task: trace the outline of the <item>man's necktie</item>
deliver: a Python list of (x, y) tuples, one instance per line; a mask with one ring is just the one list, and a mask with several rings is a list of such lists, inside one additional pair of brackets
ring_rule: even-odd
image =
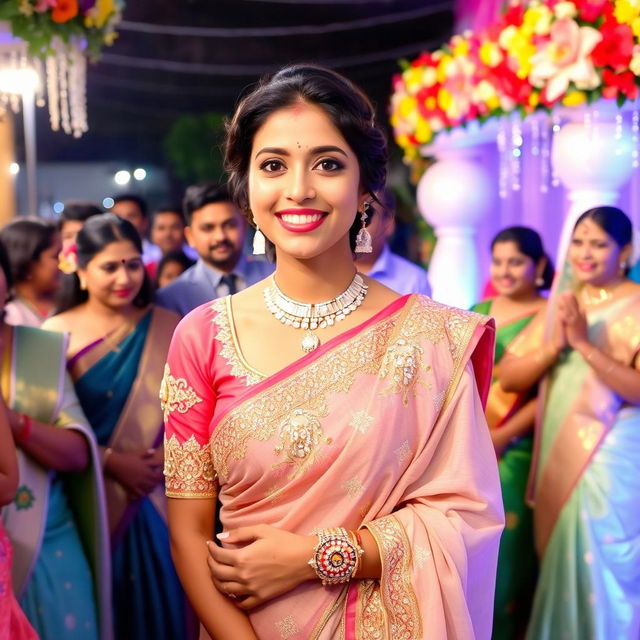
[(228, 289), (229, 294), (233, 294), (237, 293), (238, 289), (236, 283), (236, 276), (233, 274), (224, 274), (220, 279), (220, 284), (224, 284)]

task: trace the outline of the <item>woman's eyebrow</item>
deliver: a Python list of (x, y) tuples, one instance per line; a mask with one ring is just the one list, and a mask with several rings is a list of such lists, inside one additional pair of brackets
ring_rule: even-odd
[[(316, 147), (310, 150), (313, 155), (318, 154), (336, 152), (341, 154), (346, 157), (348, 157), (347, 153), (344, 150), (337, 146), (331, 145), (322, 146)], [(256, 153), (255, 158), (263, 154), (272, 154), (285, 156), (289, 156), (290, 154), (286, 149), (275, 147), (265, 147)]]

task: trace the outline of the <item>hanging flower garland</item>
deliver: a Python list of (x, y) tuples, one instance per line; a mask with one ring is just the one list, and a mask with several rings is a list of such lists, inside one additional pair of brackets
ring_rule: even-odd
[(481, 32), (456, 35), (438, 51), (421, 54), (414, 62), (404, 64), (404, 71), (393, 78), (393, 94), (391, 100), (391, 121), (397, 142), (404, 152), (406, 162), (418, 159), (420, 147), (433, 141), (439, 133), (474, 121), (481, 122), (517, 111), (523, 117), (539, 109), (552, 110), (556, 105), (573, 106), (603, 98), (616, 99), (619, 105), (637, 98), (640, 83), (640, 3), (636, 0), (534, 0), (529, 2), (513, 1), (497, 22)]
[(54, 39), (58, 38), (67, 43), (74, 39), (80, 39), (86, 42), (86, 48), (90, 57), (97, 58), (103, 45), (111, 45), (116, 37), (115, 27), (121, 16), (122, 3), (117, 0), (4, 0), (0, 5), (0, 20), (8, 20), (13, 35), (27, 43), (29, 55), (43, 57), (50, 53)]
[[(112, 44), (117, 36), (115, 28), (120, 19), (124, 4), (123, 0), (0, 0), (0, 70), (16, 71), (26, 68), (34, 69), (40, 77), (37, 105), (44, 105), (44, 93), (46, 89), (51, 128), (64, 131), (78, 137), (88, 130), (86, 107), (86, 73), (87, 59), (97, 59), (103, 46)], [(19, 97), (12, 93), (0, 93), (0, 110), (9, 107), (15, 112), (21, 107)], [(7, 39), (2, 37), (2, 23), (8, 26), (11, 35)]]

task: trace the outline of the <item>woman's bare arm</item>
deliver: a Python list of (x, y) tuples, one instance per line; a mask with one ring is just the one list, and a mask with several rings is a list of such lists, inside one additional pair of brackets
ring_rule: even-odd
[[(25, 440), (19, 443), (20, 447), (40, 464), (49, 469), (65, 472), (76, 472), (84, 470), (87, 466), (89, 461), (89, 448), (84, 436), (76, 430), (62, 428), (32, 420), (31, 425), (31, 432)], [(15, 437), (19, 439), (22, 431), (25, 427), (25, 422), (19, 413), (7, 409), (11, 429)]]
[(207, 544), (214, 534), (215, 499), (186, 499), (168, 498), (168, 514), (172, 556), (179, 576), (186, 593), (199, 619), (213, 640), (256, 640), (256, 636), (247, 616), (227, 597), (219, 592), (212, 582), (207, 563), (208, 554)]
[(535, 398), (528, 402), (523, 406), (503, 424), (498, 428), (491, 430), (491, 436), (494, 447), (498, 456), (505, 449), (514, 438), (518, 438), (530, 432), (534, 425), (535, 420), (536, 402)]

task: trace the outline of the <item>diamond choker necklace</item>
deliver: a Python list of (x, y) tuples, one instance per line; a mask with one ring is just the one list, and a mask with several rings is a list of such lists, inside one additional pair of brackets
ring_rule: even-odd
[(264, 288), (264, 296), (267, 308), (280, 322), (297, 329), (304, 329), (305, 333), (301, 341), (301, 347), (306, 354), (319, 347), (320, 340), (312, 331), (330, 326), (343, 319), (361, 305), (368, 291), (368, 286), (357, 271), (347, 290), (334, 298), (320, 303), (302, 303), (289, 298), (281, 291), (272, 276), (271, 285)]

